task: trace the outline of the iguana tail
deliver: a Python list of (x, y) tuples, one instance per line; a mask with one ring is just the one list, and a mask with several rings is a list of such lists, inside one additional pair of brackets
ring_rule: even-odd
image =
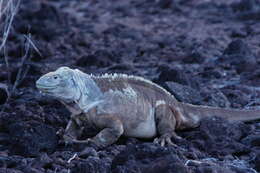
[(243, 110), (233, 109), (221, 108), (206, 106), (198, 106), (190, 104), (182, 103), (180, 103), (184, 116), (188, 116), (190, 118), (198, 121), (205, 117), (210, 117), (214, 116), (219, 117), (233, 121), (243, 121), (245, 122), (259, 119), (260, 121), (260, 110)]

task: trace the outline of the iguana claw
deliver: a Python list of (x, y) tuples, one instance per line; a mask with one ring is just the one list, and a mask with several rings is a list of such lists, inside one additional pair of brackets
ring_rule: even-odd
[(162, 146), (168, 145), (171, 146), (177, 147), (177, 145), (173, 143), (171, 138), (177, 139), (178, 140), (182, 139), (182, 138), (174, 133), (167, 133), (159, 137), (154, 139), (154, 143), (159, 144)]
[[(94, 142), (94, 140), (90, 138), (88, 138), (84, 140), (79, 140), (75, 139), (74, 138), (73, 143), (82, 144), (86, 144), (90, 147), (95, 148), (93, 149), (97, 150), (101, 148), (103, 147), (98, 145)], [(80, 156), (82, 154), (81, 152)]]
[(86, 138), (88, 139), (82, 140), (73, 139), (73, 143), (84, 144), (86, 144), (94, 141), (90, 138)]

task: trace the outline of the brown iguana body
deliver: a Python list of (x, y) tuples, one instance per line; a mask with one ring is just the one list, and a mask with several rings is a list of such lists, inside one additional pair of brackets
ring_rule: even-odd
[[(130, 137), (147, 138), (154, 138), (160, 136), (154, 140), (162, 145), (166, 143), (174, 145), (171, 141), (171, 137), (180, 138), (176, 135), (175, 130), (197, 127), (203, 117), (212, 116), (220, 116), (232, 120), (250, 121), (251, 120), (260, 119), (260, 110), (237, 110), (225, 109), (202, 106), (196, 106), (178, 102), (171, 94), (161, 87), (151, 82), (140, 77), (123, 75), (124, 74), (96, 76), (88, 75), (78, 70), (74, 70), (67, 67), (62, 67), (57, 70), (49, 73), (41, 77), (36, 84), (39, 89), (46, 94), (54, 96), (64, 104), (72, 112), (72, 117), (65, 131), (64, 139), (68, 142), (84, 143), (90, 141), (92, 141), (99, 146), (104, 147), (116, 142), (118, 138), (122, 135)], [(81, 141), (76, 139), (81, 135), (85, 124), (93, 125), (101, 130), (94, 138)]]

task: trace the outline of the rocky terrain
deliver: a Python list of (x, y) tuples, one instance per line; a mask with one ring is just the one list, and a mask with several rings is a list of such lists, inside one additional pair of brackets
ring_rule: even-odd
[[(81, 145), (66, 146), (57, 132), (65, 128), (69, 118), (69, 113), (64, 106), (54, 99), (42, 96), (35, 88), (35, 81), (43, 74), (62, 66), (77, 68), (87, 73), (99, 74), (117, 72), (142, 76), (163, 86), (173, 94), (181, 101), (194, 104), (246, 109), (260, 109), (260, 0), (254, 0), (105, 0), (69, 0), (37, 0), (31, 1), (21, 0), (17, 14), (14, 16), (7, 40), (0, 54), (0, 173), (78, 173), (95, 172), (132, 173), (151, 172), (198, 173), (253, 173), (260, 172), (260, 121), (245, 123), (239, 122), (231, 123), (219, 118), (204, 119), (201, 126), (195, 129), (177, 132), (184, 140), (174, 141), (179, 147), (163, 147), (153, 144), (151, 140), (134, 139), (122, 137), (117, 143), (103, 150), (96, 150), (89, 145), (86, 149), (86, 154), (79, 157), (74, 155), (86, 147)], [(0, 44), (4, 39), (4, 33), (8, 27), (8, 12), (0, 18)], [(95, 134), (91, 129), (86, 129), (86, 137)]]

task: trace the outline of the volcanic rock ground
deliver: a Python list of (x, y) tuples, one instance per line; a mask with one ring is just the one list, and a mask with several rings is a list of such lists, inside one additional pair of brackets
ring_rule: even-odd
[[(211, 173), (253, 173), (260, 172), (260, 122), (256, 121), (249, 123), (231, 123), (219, 118), (204, 119), (200, 127), (178, 133), (184, 140), (174, 141), (179, 147), (161, 147), (152, 143), (152, 140), (135, 139), (122, 137), (117, 143), (102, 150), (97, 150), (88, 146), (86, 155), (69, 160), (77, 152), (83, 149), (82, 145), (65, 146), (57, 131), (64, 129), (69, 119), (69, 113), (58, 101), (43, 96), (35, 89), (35, 81), (43, 74), (62, 66), (77, 68), (87, 73), (99, 74), (104, 72), (111, 73), (118, 72), (142, 76), (163, 86), (176, 96), (178, 100), (194, 104), (247, 109), (260, 109), (260, 0), (254, 0), (103, 0), (69, 0), (38, 0), (30, 1), (22, 0), (19, 10), (14, 20), (7, 43), (5, 56), (8, 56), (10, 67), (6, 68), (3, 51), (0, 55), (0, 83), (7, 84), (11, 89), (15, 84), (16, 78), (20, 71), (28, 71), (24, 79), (12, 93), (12, 97), (6, 101), (7, 95), (4, 88), (0, 88), (0, 165), (0, 173), (58, 173), (113, 172), (117, 173), (136, 172)], [(27, 58), (21, 68), (22, 57), (25, 53), (24, 35), (29, 36), (39, 52), (35, 51), (32, 45)], [(93, 135), (94, 131), (86, 130), (86, 136)]]

